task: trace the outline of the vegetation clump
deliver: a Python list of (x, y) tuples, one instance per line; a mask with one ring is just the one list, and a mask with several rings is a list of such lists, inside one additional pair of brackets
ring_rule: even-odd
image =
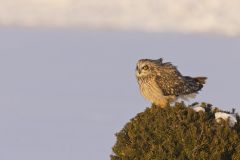
[(221, 121), (221, 124), (215, 120), (215, 114), (210, 105), (202, 104), (201, 106), (205, 108), (205, 111), (196, 112), (191, 106), (187, 106), (183, 103), (176, 103), (174, 107), (161, 108), (153, 105), (145, 110), (144, 112), (138, 114), (126, 124), (120, 132), (116, 134), (117, 140), (113, 148), (113, 153), (111, 156), (111, 160), (208, 160), (240, 160), (240, 125), (239, 116), (237, 116), (237, 122), (232, 128), (227, 121)]

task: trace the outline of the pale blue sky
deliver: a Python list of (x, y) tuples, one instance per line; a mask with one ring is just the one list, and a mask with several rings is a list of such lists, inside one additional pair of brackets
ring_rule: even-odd
[(184, 75), (195, 76), (203, 75), (209, 77), (207, 84), (197, 97), (195, 101), (204, 101), (209, 102), (220, 108), (230, 110), (233, 106), (239, 111), (239, 104), (240, 77), (239, 73), (240, 63), (240, 37), (227, 37), (215, 35), (199, 34), (155, 33), (96, 31), (65, 29), (55, 29), (5, 28), (1, 27), (0, 32), (0, 71), (1, 75), (0, 84), (0, 125), (1, 129), (0, 136), (0, 160), (77, 160), (81, 159), (92, 160), (103, 160), (108, 159), (115, 140), (114, 134), (122, 128), (125, 123), (139, 112), (151, 105), (140, 96), (134, 74), (135, 64), (138, 59), (145, 58), (163, 58), (174, 63)]

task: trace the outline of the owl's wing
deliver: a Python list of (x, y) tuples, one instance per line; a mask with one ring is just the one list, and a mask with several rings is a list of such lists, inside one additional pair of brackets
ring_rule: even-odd
[(175, 96), (191, 94), (197, 91), (199, 87), (194, 80), (195, 79), (191, 79), (191, 77), (186, 77), (182, 76), (180, 72), (177, 69), (177, 68), (170, 63), (166, 63), (165, 65), (162, 65), (162, 67), (160, 67), (156, 77), (156, 81), (158, 85), (162, 91), (165, 96), (175, 95)]

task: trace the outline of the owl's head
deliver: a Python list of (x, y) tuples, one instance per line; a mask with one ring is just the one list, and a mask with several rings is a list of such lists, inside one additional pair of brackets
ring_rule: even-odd
[(142, 77), (157, 75), (156, 74), (158, 68), (162, 63), (162, 59), (153, 60), (149, 59), (142, 59), (137, 62), (135, 73), (138, 78)]

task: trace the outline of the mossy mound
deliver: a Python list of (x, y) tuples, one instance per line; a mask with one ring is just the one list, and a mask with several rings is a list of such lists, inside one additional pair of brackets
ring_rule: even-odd
[(227, 121), (222, 121), (221, 123), (217, 123), (210, 106), (204, 105), (206, 112), (195, 112), (190, 106), (186, 106), (182, 103), (176, 103), (176, 107), (171, 107), (161, 108), (153, 105), (151, 108), (147, 108), (144, 112), (138, 114), (126, 124), (120, 132), (116, 134), (117, 140), (113, 148), (113, 155), (111, 155), (111, 160), (209, 160), (240, 160), (240, 128), (239, 117), (237, 117), (238, 121), (234, 127), (230, 127)]

